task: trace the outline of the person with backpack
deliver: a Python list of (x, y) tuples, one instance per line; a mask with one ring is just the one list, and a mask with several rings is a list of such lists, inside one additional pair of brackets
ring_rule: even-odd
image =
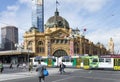
[[(41, 62), (40, 61), (38, 66), (36, 70), (38, 73), (39, 82), (45, 82), (45, 76), (48, 76), (48, 71), (46, 69), (45, 66), (41, 65)], [(44, 74), (44, 73), (46, 73)], [(45, 74), (47, 74), (45, 75)]]

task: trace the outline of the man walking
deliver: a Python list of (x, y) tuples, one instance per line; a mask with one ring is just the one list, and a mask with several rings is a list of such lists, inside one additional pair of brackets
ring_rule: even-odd
[(3, 71), (3, 64), (0, 60), (0, 73), (4, 72)]
[(36, 70), (38, 73), (39, 82), (45, 82), (45, 76), (43, 74), (43, 70), (46, 68), (40, 64), (42, 63), (40, 61), (39, 64)]
[(66, 67), (61, 61), (59, 68), (60, 74), (63, 74), (64, 71), (65, 73), (64, 68)]
[(13, 69), (13, 63), (11, 63), (9, 68), (12, 69)]

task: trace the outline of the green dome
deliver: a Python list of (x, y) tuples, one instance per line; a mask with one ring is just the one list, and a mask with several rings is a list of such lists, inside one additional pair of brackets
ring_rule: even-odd
[(55, 26), (59, 28), (65, 28), (69, 29), (69, 24), (63, 17), (59, 16), (59, 13), (56, 9), (55, 15), (49, 18), (45, 26), (47, 27), (45, 28), (53, 28)]

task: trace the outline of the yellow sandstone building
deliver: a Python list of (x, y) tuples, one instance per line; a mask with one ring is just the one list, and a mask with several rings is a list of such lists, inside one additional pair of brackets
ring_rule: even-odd
[(67, 20), (60, 16), (58, 10), (56, 10), (54, 16), (50, 17), (44, 27), (45, 29), (45, 31), (43, 32), (39, 32), (37, 28), (33, 27), (31, 27), (29, 31), (25, 32), (24, 37), (24, 48), (27, 49), (28, 49), (34, 52), (34, 56), (54, 56), (58, 57), (63, 56), (73, 56), (77, 55), (81, 56), (85, 54), (98, 55), (104, 55), (108, 53), (106, 49), (103, 45), (98, 42), (99, 43), (95, 44), (87, 39), (86, 39), (84, 35), (80, 35), (80, 33), (78, 29), (74, 29), (70, 28), (69, 24)]

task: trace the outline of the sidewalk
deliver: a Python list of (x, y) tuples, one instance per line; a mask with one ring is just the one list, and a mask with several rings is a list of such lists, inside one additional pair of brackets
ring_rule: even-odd
[[(7, 80), (17, 79), (24, 78), (37, 76), (37, 72), (36, 71), (32, 71), (30, 72), (22, 72), (9, 74), (0, 74), (0, 82)], [(59, 73), (58, 69), (59, 71), (59, 68), (48, 68), (49, 74), (50, 75), (54, 74)], [(79, 69), (72, 69), (66, 68), (65, 71), (68, 72), (72, 72), (76, 70), (81, 70)]]

